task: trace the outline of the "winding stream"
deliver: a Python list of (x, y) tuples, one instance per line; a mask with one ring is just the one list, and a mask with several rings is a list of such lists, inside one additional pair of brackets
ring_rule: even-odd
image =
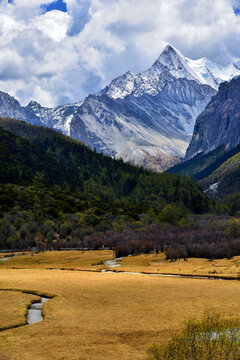
[(209, 276), (192, 275), (174, 274), (154, 273), (133, 272), (127, 271), (118, 271), (102, 269), (101, 272), (108, 273), (121, 274), (140, 275), (144, 276), (163, 277), (170, 277), (187, 278), (198, 279), (217, 280), (224, 280), (239, 281), (240, 279), (234, 278), (215, 277)]
[(240, 279), (236, 278), (227, 277), (211, 276), (183, 274), (178, 274), (158, 273), (137, 272), (124, 271), (120, 270), (112, 270), (112, 269), (123, 266), (119, 263), (124, 257), (120, 257), (122, 258), (117, 258), (110, 260), (104, 261), (104, 265), (110, 269), (102, 269), (101, 272), (108, 273), (122, 274), (139, 275), (145, 276), (162, 277), (170, 277), (187, 278), (198, 279), (217, 280), (223, 280), (240, 281)]
[(42, 307), (44, 303), (51, 299), (46, 297), (41, 297), (41, 299), (39, 302), (33, 303), (32, 304), (27, 313), (27, 325), (33, 324), (36, 323), (43, 321)]
[(0, 291), (8, 291), (19, 292), (23, 293), (40, 297), (40, 300), (31, 303), (27, 310), (26, 319), (26, 323), (24, 324), (16, 325), (9, 327), (0, 329), (0, 332), (14, 328), (16, 328), (33, 324), (43, 321), (44, 319), (42, 312), (42, 307), (47, 301), (51, 300), (54, 296), (50, 297), (42, 296), (34, 292), (14, 289), (0, 289)]

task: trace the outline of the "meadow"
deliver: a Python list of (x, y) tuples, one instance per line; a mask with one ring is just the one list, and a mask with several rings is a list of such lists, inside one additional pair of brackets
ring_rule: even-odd
[[(212, 260), (200, 258), (190, 258), (185, 261), (182, 259), (176, 261), (166, 260), (166, 254), (153, 252), (149, 254), (143, 254), (136, 256), (128, 256), (123, 258), (118, 262), (121, 266), (111, 270), (118, 272), (128, 271), (127, 272), (159, 273), (164, 274), (191, 275), (239, 279), (240, 275), (240, 256), (236, 256), (231, 259), (216, 259)], [(0, 268), (33, 269), (41, 269), (50, 270), (54, 269), (63, 270), (90, 271), (100, 271), (104, 269), (108, 270), (108, 267), (103, 262), (116, 258), (113, 250), (80, 251), (73, 250), (71, 251), (48, 251), (37, 253), (26, 253), (26, 255), (21, 255), (4, 262), (0, 261)], [(0, 253), (0, 254), (0, 259), (5, 255)]]
[[(114, 253), (112, 250), (90, 251), (79, 251), (73, 250), (71, 251), (48, 251), (37, 253), (31, 252), (24, 255), (20, 254), (20, 255), (7, 261), (1, 262), (0, 260), (0, 267), (9, 268), (28, 268), (32, 269), (35, 268), (42, 269), (81, 270), (93, 271), (99, 270), (104, 267), (104, 261), (106, 261), (114, 258)], [(0, 259), (5, 255), (0, 253), (0, 254)]]
[[(237, 314), (240, 310), (239, 298), (240, 294), (240, 289), (238, 281), (228, 281), (182, 278), (170, 278), (125, 274), (99, 272), (99, 265), (90, 265), (112, 258), (112, 251), (85, 252), (49, 252), (32, 255), (20, 256), (1, 263), (0, 274), (0, 289), (6, 289), (30, 291), (55, 297), (43, 305), (44, 321), (40, 323), (12, 329), (0, 332), (0, 346), (1, 360), (53, 360), (106, 360), (121, 359), (125, 360), (136, 359), (142, 360), (146, 358), (146, 347), (153, 342), (165, 343), (177, 329), (181, 329), (184, 320), (191, 316), (199, 318), (207, 308), (211, 308), (222, 313), (230, 313)], [(28, 305), (34, 299), (33, 295), (24, 294), (18, 291), (0, 291), (0, 322), (6, 327), (22, 321)], [(147, 269), (147, 264), (143, 265), (143, 259), (154, 260), (155, 254), (146, 256), (130, 257), (122, 260), (122, 262), (137, 262)], [(65, 261), (66, 270), (57, 270), (57, 267), (63, 266)], [(88, 271), (76, 271), (77, 269), (86, 270)], [(68, 269), (72, 263), (72, 270)]]

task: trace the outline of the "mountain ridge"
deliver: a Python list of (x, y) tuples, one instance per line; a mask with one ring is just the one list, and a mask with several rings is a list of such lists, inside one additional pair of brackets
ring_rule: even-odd
[[(127, 162), (140, 165), (155, 171), (163, 171), (177, 163), (183, 159), (192, 135), (196, 118), (201, 113), (216, 91), (217, 76), (212, 74), (208, 84), (203, 71), (196, 65), (197, 61), (186, 58), (176, 49), (168, 44), (153, 65), (147, 70), (141, 72), (137, 75), (131, 72), (126, 73), (113, 80), (110, 84), (97, 94), (90, 95), (82, 102), (50, 108), (43, 107), (35, 101), (31, 101), (26, 107), (22, 107), (18, 101), (4, 93), (0, 93), (0, 115), (17, 118), (33, 124), (44, 125), (71, 136), (81, 141), (99, 152), (122, 159)], [(214, 72), (219, 66), (212, 66)]]

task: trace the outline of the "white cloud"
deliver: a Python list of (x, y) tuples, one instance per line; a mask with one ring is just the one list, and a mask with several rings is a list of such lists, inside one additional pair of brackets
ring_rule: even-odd
[(56, 41), (61, 41), (65, 39), (69, 25), (70, 21), (70, 16), (66, 13), (61, 12), (56, 10), (49, 12), (45, 14), (34, 18), (32, 22), (32, 28), (35, 28), (41, 31), (45, 35)]
[(14, 4), (8, 4), (7, 0), (1, 0), (0, 8), (0, 90), (9, 92), (25, 104), (32, 98), (48, 106), (54, 106), (64, 102), (73, 102), (82, 99), (90, 92), (95, 92), (107, 84), (113, 78), (128, 70), (137, 72), (150, 66), (158, 56), (165, 42), (169, 42), (189, 57), (195, 58), (206, 56), (215, 61), (225, 62), (231, 59), (238, 62), (240, 58), (240, 16), (235, 15), (232, 6), (236, 6), (238, 0), (117, 0), (66, 0), (68, 13), (55, 10), (42, 15), (40, 7), (42, 3), (51, 3), (53, 0), (15, 0)]

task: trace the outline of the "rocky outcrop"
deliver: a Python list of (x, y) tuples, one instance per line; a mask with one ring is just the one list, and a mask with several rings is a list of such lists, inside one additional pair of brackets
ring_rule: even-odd
[(192, 139), (186, 153), (186, 159), (191, 158), (200, 153), (205, 154), (217, 148), (221, 145), (225, 145), (226, 150), (230, 150), (240, 144), (240, 77), (236, 77), (229, 82), (222, 83), (217, 94), (210, 102), (203, 113), (201, 113), (197, 119)]

